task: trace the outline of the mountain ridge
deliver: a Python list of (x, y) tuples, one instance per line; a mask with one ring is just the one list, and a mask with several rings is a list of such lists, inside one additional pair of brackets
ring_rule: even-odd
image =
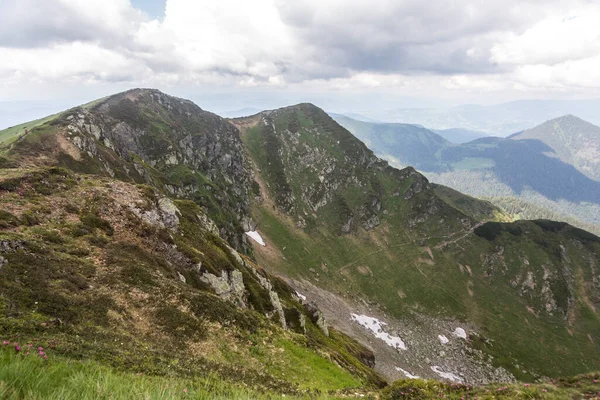
[[(134, 91), (94, 103), (89, 109), (71, 109), (2, 148), (2, 166), (22, 167), (21, 171), (5, 167), (0, 198), (10, 211), (3, 218), (2, 238), (12, 244), (3, 256), (17, 278), (28, 283), (18, 257), (53, 256), (71, 245), (74, 261), (92, 254), (86, 265), (109, 260), (116, 271), (135, 263), (136, 256), (144, 261), (136, 279), (127, 282), (153, 302), (149, 289), (137, 286), (145, 281), (174, 290), (222, 300), (237, 321), (254, 315), (274, 335), (271, 341), (266, 333), (246, 334), (237, 322), (221, 321), (222, 326), (232, 325), (232, 337), (240, 337), (238, 357), (263, 374), (295, 371), (288, 356), (306, 345), (304, 366), (321, 349), (344, 366), (327, 375), (341, 388), (361, 381), (368, 385), (382, 384), (380, 373), (388, 380), (406, 377), (401, 370), (442, 380), (442, 373), (467, 383), (532, 379), (554, 373), (570, 373), (597, 368), (597, 346), (593, 340), (598, 324), (597, 271), (598, 239), (562, 224), (545, 221), (512, 223), (487, 222), (497, 215), (478, 215), (472, 210), (490, 205), (454, 192), (452, 200), (444, 199), (432, 184), (412, 167), (399, 170), (391, 167), (322, 110), (306, 103), (228, 121), (157, 91)], [(9, 298), (11, 318), (25, 318), (19, 309), (33, 307), (17, 295), (29, 287), (14, 286)], [(157, 266), (131, 248), (104, 255), (126, 237), (162, 262)], [(393, 347), (359, 322), (367, 319), (385, 321), (386, 339), (408, 348)], [(324, 385), (322, 378), (295, 372), (284, 384)], [(200, 307), (198, 315), (176, 322), (174, 332), (183, 333), (204, 314), (212, 310)], [(278, 346), (289, 349), (276, 366), (259, 363)], [(327, 339), (322, 324), (328, 314), (341, 324)], [(318, 314), (299, 296), (311, 283)], [(175, 295), (168, 299), (184, 314), (191, 303)], [(267, 246), (251, 243), (244, 232), (257, 230)], [(58, 215), (41, 196), (45, 190), (54, 196)], [(55, 307), (41, 310), (46, 319), (61, 311), (57, 303), (48, 302)], [(577, 357), (555, 362), (558, 347)], [(125, 322), (141, 304), (121, 310)], [(49, 277), (56, 288), (62, 288), (64, 276)], [(142, 220), (163, 223), (146, 232)], [(291, 288), (276, 278), (280, 275), (292, 280)], [(521, 342), (506, 336), (507, 325)], [(22, 239), (36, 246), (20, 248)], [(70, 322), (60, 329), (80, 329)], [(87, 294), (84, 275), (80, 296)], [(342, 312), (331, 304), (348, 304)], [(121, 208), (130, 222), (121, 222)], [(118, 317), (108, 326), (121, 326)], [(132, 274), (125, 272), (118, 275), (128, 280)], [(447, 346), (437, 336), (450, 338)], [(245, 288), (239, 291), (239, 273)], [(242, 301), (253, 309), (236, 306)], [(78, 313), (76, 303), (67, 302)], [(547, 340), (538, 344), (540, 334)]]

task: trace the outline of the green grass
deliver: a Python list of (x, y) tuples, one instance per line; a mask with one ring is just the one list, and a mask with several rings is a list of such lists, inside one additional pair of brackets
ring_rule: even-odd
[(267, 371), (274, 376), (285, 379), (297, 384), (300, 389), (305, 389), (316, 390), (324, 392), (335, 390), (350, 388), (358, 388), (362, 386), (362, 383), (345, 370), (333, 363), (320, 356), (311, 349), (291, 340), (285, 339), (279, 339), (273, 344), (278, 348), (286, 362), (272, 362), (268, 356), (260, 360), (267, 365)]
[[(153, 376), (137, 373), (119, 371), (92, 361), (76, 361), (50, 354), (46, 360), (34, 354), (26, 355), (27, 347), (23, 346), (21, 353), (16, 354), (11, 344), (0, 351), (0, 398), (7, 400), (46, 400), (129, 399), (253, 399), (260, 400), (286, 398), (303, 398), (289, 395), (285, 396), (274, 393), (257, 391), (232, 384), (221, 379), (217, 376), (205, 376), (192, 379), (184, 379), (173, 376)], [(328, 396), (313, 396), (309, 398), (333, 398)]]
[(382, 391), (380, 399), (385, 400), (416, 399), (422, 400), (437, 399), (459, 400), (470, 399), (490, 400), (495, 399), (524, 399), (557, 400), (596, 399), (600, 397), (600, 383), (598, 383), (600, 373), (592, 373), (563, 379), (554, 380), (533, 384), (520, 383), (516, 384), (494, 384), (476, 387), (459, 384), (448, 384), (436, 381), (419, 379), (411, 380), (401, 380), (397, 381)]
[(50, 116), (36, 120), (17, 125), (0, 131), (0, 144), (8, 144), (16, 139), (25, 133), (25, 129), (30, 130), (54, 119), (54, 118), (60, 114), (55, 114)]

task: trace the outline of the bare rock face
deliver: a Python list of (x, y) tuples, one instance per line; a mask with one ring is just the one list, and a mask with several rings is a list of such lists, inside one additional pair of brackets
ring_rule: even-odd
[(307, 311), (308, 311), (311, 318), (312, 322), (316, 324), (326, 336), (329, 336), (328, 326), (324, 316), (320, 309), (319, 309), (315, 303), (310, 302), (304, 305)]
[[(137, 89), (108, 98), (90, 109), (78, 108), (74, 109), (64, 116), (67, 138), (85, 155), (96, 162), (100, 170), (110, 176), (118, 176), (164, 188), (171, 197), (197, 199), (200, 192), (209, 192), (213, 202), (199, 203), (209, 209), (208, 204), (215, 205), (221, 210), (214, 210), (226, 218), (220, 218), (219, 234), (238, 250), (245, 250), (247, 246), (242, 239), (242, 226), (253, 226), (249, 211), (253, 180), (239, 132), (235, 127), (223, 118), (203, 110), (191, 102), (166, 95), (156, 90), (141, 90)], [(168, 201), (164, 200), (161, 211), (168, 227), (172, 229), (178, 223)], [(174, 170), (183, 171), (183, 178), (171, 178)], [(157, 172), (164, 174), (165, 179), (156, 179)]]
[(251, 270), (257, 278), (262, 287), (268, 291), (270, 301), (275, 313), (279, 316), (279, 320), (281, 325), (284, 329), (287, 329), (287, 325), (283, 308), (281, 302), (277, 293), (273, 289), (271, 282), (254, 269)]
[(246, 308), (245, 295), (245, 288), (242, 273), (236, 269), (232, 271), (222, 271), (221, 276), (220, 277), (210, 273), (206, 272), (201, 275), (200, 280), (210, 285), (218, 296), (227, 301), (230, 301), (240, 307)]

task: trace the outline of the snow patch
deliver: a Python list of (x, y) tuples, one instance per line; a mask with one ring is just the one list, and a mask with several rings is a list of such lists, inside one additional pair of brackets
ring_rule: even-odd
[(399, 367), (395, 367), (396, 370), (403, 373), (407, 378), (412, 379), (419, 379), (420, 377), (416, 375), (413, 375), (409, 372)]
[(266, 245), (260, 234), (256, 231), (247, 231), (249, 232), (245, 232), (245, 234), (259, 244), (263, 246), (267, 246)]
[(297, 292), (295, 292), (298, 297), (303, 301), (306, 301), (307, 297), (304, 295), (296, 291)]
[(464, 329), (459, 327), (458, 327), (454, 330), (453, 335), (455, 336), (466, 340), (467, 339), (467, 335)]
[(438, 366), (431, 366), (431, 370), (437, 374), (441, 377), (457, 383), (463, 383), (463, 379), (460, 377), (452, 373), (442, 371), (440, 367)]
[(446, 336), (442, 335), (438, 335), (439, 340), (442, 344), (446, 344), (449, 343), (449, 339)]
[(408, 349), (401, 338), (396, 336), (392, 336), (383, 330), (383, 326), (388, 324), (377, 319), (364, 315), (351, 314), (351, 319), (372, 332), (376, 338), (383, 340), (388, 346), (398, 349), (399, 348), (404, 350)]

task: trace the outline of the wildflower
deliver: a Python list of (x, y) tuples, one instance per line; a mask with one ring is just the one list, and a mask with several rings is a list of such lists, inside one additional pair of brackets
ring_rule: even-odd
[(49, 358), (47, 357), (49, 356), (45, 355), (42, 357), (46, 360)]
[(17, 353), (21, 351), (21, 347), (17, 344), (15, 344), (15, 350)]
[(183, 391), (185, 393), (189, 392), (188, 391), (187, 388), (184, 388)]
[(39, 351), (38, 354), (39, 356), (43, 356), (46, 354), (42, 351)]
[(36, 349), (39, 351), (43, 351), (43, 346), (42, 348), (41, 346)]
[(9, 345), (10, 345), (10, 341), (5, 341), (7, 340), (3, 341), (3, 345), (6, 345), (4, 346)]
[(598, 383), (599, 382), (598, 379), (594, 379), (593, 381), (594, 383)]
[(527, 383), (524, 384), (525, 387), (529, 387), (531, 385)]

